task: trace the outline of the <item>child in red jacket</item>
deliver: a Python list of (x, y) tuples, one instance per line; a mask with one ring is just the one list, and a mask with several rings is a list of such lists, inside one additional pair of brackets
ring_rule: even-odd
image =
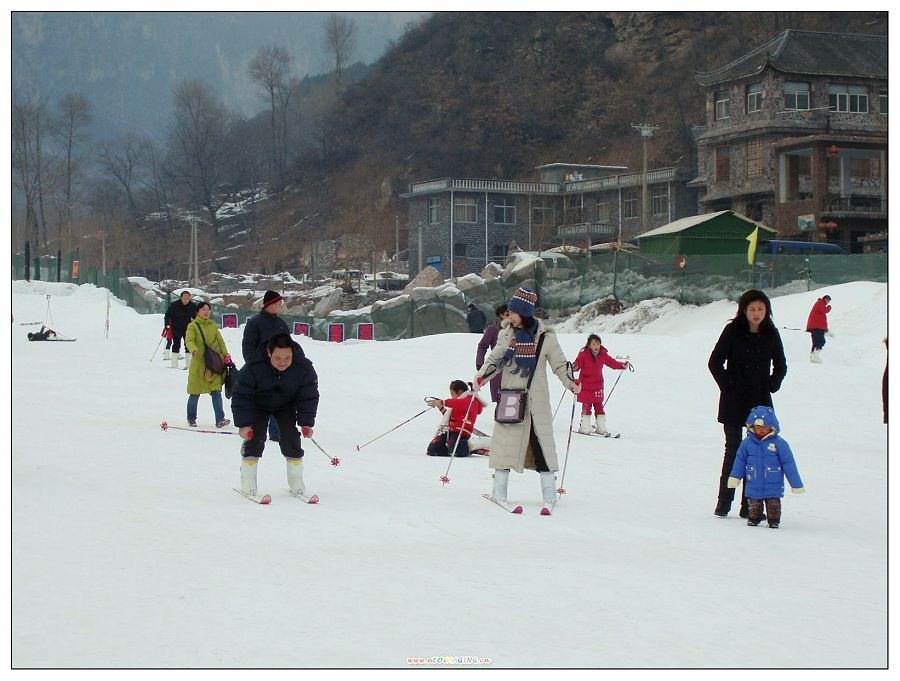
[(573, 364), (573, 369), (581, 372), (579, 377), (582, 387), (581, 391), (577, 394), (577, 401), (582, 404), (582, 415), (578, 433), (591, 434), (591, 412), (593, 407), (595, 418), (594, 432), (601, 435), (609, 435), (606, 425), (604, 406), (604, 390), (603, 369), (604, 365), (617, 370), (623, 370), (629, 367), (628, 361), (620, 362), (612, 358), (602, 345), (600, 337), (595, 334), (590, 334), (584, 348), (580, 351)]
[[(454, 380), (450, 385), (451, 398), (446, 400), (430, 399), (425, 402), (430, 406), (438, 408), (445, 417), (446, 431), (437, 435), (427, 447), (427, 455), (432, 456), (453, 456), (456, 449), (455, 457), (469, 456), (469, 442), (476, 418), (483, 410), (486, 405), (476, 393), (470, 392), (466, 383), (460, 380)], [(457, 449), (457, 439), (460, 443)]]
[(831, 312), (831, 297), (827, 294), (816, 300), (809, 314), (806, 329), (811, 335), (812, 345), (810, 356), (810, 361), (816, 363), (821, 363), (821, 352), (826, 342), (825, 337), (828, 330), (827, 314)]

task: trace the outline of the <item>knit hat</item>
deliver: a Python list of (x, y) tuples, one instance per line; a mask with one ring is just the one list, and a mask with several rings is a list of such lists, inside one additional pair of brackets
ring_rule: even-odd
[(519, 287), (512, 296), (508, 306), (508, 310), (518, 314), (522, 317), (533, 317), (537, 299), (537, 295), (529, 289), (524, 287)]
[(264, 294), (262, 306), (264, 308), (271, 304), (282, 300), (282, 296), (275, 291), (269, 290)]

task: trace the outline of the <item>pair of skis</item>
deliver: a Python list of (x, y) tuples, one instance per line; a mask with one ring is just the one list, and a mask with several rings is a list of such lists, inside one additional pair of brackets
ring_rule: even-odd
[[(521, 505), (514, 505), (501, 501), (484, 492), (481, 496), (506, 511), (513, 514), (523, 514), (523, 509)], [(555, 507), (555, 502), (543, 505), (540, 511), (540, 515), (545, 516), (552, 515), (552, 511)]]
[(593, 432), (589, 433), (583, 433), (579, 431), (572, 431), (577, 434), (586, 436), (607, 438), (608, 439), (618, 439), (621, 437), (621, 433), (610, 433), (602, 434)]
[[(232, 488), (238, 493), (245, 498), (254, 503), (261, 505), (266, 505), (271, 504), (271, 494), (257, 495), (249, 495), (239, 488)], [(319, 503), (319, 498), (316, 494), (310, 495), (290, 492), (291, 496), (300, 499), (308, 504), (315, 504)]]

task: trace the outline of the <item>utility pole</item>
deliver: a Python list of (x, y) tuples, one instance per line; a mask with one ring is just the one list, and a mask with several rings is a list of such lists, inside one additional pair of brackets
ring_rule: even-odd
[(649, 226), (648, 221), (648, 203), (647, 180), (647, 143), (653, 136), (655, 130), (659, 129), (660, 126), (643, 123), (639, 124), (633, 124), (632, 128), (638, 130), (642, 139), (643, 147), (643, 162), (642, 185), (642, 231), (647, 231)]

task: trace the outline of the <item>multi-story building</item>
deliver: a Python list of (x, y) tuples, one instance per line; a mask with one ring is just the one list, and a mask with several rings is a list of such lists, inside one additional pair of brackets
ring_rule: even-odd
[(557, 163), (537, 167), (541, 178), (536, 181), (448, 178), (415, 183), (401, 197), (409, 200), (408, 220), (410, 273), (414, 274), (429, 265), (449, 276), (459, 276), (471, 272), (479, 272), (491, 261), (503, 264), (512, 244), (524, 250), (535, 250), (565, 244), (587, 247), (593, 244), (620, 240), (627, 241), (642, 232), (696, 212), (696, 190), (687, 188), (685, 183), (695, 175), (692, 169), (675, 167), (647, 170), (646, 217), (643, 208), (643, 172), (629, 173), (626, 167)]
[(887, 37), (787, 30), (758, 48), (715, 71), (695, 76), (706, 91), (706, 125), (698, 136), (698, 176), (689, 185), (700, 189), (699, 210), (703, 213), (731, 209), (778, 230), (778, 236), (831, 241), (841, 244), (849, 252), (862, 252), (861, 237), (887, 230)]

